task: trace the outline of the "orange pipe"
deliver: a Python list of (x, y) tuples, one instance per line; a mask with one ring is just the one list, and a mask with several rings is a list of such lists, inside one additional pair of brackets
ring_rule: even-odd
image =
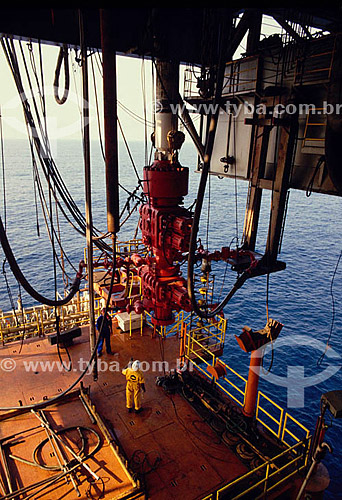
[(258, 390), (259, 376), (262, 357), (258, 351), (252, 351), (251, 354), (247, 386), (244, 405), (243, 410), (243, 414), (248, 417), (253, 417), (254, 415), (256, 404)]

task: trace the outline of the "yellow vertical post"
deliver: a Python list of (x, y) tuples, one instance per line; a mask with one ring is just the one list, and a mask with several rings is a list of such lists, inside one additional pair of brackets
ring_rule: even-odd
[(190, 342), (191, 328), (188, 334), (186, 331), (187, 350), (187, 356), (189, 359), (190, 353)]
[(180, 360), (184, 362), (185, 352), (185, 343), (186, 339), (187, 325), (182, 320), (181, 326), (180, 345), (180, 355), (179, 353)]
[(36, 321), (36, 325), (38, 336), (40, 336), (40, 332), (39, 317), (37, 311), (36, 312), (34, 308), (34, 313), (33, 313), (35, 316)]
[(266, 472), (264, 485), (264, 489), (263, 494), (264, 492), (263, 498), (266, 498), (267, 489), (269, 473), (269, 463), (268, 461), (266, 468)]
[(61, 324), (62, 328), (66, 327), (65, 326), (64, 321), (64, 306), (61, 306), (60, 308), (61, 312), (60, 317), (61, 315), (61, 321), (62, 319)]
[(143, 334), (143, 314), (141, 314), (141, 337)]
[(41, 324), (41, 329), (43, 336), (45, 332), (44, 325), (44, 321), (42, 313), (42, 309), (40, 308), (39, 312)]

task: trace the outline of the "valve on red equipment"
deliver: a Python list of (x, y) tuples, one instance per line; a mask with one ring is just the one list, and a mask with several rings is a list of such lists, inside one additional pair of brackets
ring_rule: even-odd
[[(150, 249), (152, 256), (144, 259), (138, 256), (132, 256), (132, 261), (137, 267), (142, 282), (143, 308), (149, 311), (153, 311), (152, 320), (156, 325), (165, 325), (173, 323), (174, 319), (173, 311), (185, 310), (190, 311), (191, 305), (186, 288), (186, 282), (181, 276), (179, 261), (184, 260), (184, 253), (188, 252), (192, 221), (192, 214), (182, 206), (183, 198), (188, 193), (188, 169), (180, 165), (173, 157), (171, 161), (163, 159), (154, 162), (152, 166), (144, 168), (144, 192), (150, 201), (140, 208), (142, 240)], [(168, 138), (175, 148), (181, 143), (181, 137), (171, 133)], [(137, 303), (136, 308), (141, 310), (141, 306)]]

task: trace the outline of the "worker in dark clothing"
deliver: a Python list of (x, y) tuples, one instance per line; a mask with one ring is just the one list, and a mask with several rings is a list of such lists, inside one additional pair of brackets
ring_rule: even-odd
[(105, 317), (105, 308), (101, 308), (101, 314), (98, 318), (96, 322), (96, 328), (99, 333), (100, 337), (98, 345), (98, 355), (100, 358), (102, 354), (103, 344), (105, 340), (107, 354), (114, 354), (111, 349), (110, 337), (112, 332), (112, 324), (111, 317), (107, 314)]

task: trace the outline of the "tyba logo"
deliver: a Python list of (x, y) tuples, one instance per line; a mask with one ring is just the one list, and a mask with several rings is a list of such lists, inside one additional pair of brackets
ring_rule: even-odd
[[(337, 373), (341, 367), (341, 357), (334, 349), (330, 348), (326, 352), (325, 357), (329, 361), (329, 365), (323, 370), (310, 376), (305, 376), (305, 366), (300, 364), (292, 365), (287, 364), (287, 372), (286, 376), (277, 375), (271, 372), (264, 372), (260, 369), (260, 377), (275, 385), (287, 388), (287, 406), (290, 408), (303, 408), (305, 404), (305, 388), (315, 386), (325, 381)], [(288, 335), (278, 340), (272, 345), (275, 350), (283, 348), (291, 349), (295, 347), (297, 354), (297, 360), (302, 359), (301, 350), (304, 346), (305, 349), (310, 348), (321, 354), (325, 352), (326, 348), (326, 344), (319, 340), (306, 335)], [(255, 351), (262, 358), (266, 347), (262, 347)]]

